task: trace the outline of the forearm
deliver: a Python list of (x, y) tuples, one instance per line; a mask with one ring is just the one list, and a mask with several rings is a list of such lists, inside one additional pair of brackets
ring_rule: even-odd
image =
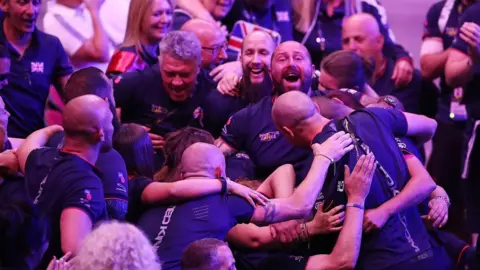
[(439, 53), (428, 54), (421, 56), (421, 62), (420, 60), (422, 77), (431, 80), (435, 79), (441, 76), (445, 73), (445, 67), (449, 53), (449, 49)]
[(215, 179), (197, 178), (199, 179), (192, 179), (174, 182), (175, 183), (168, 183), (154, 182), (148, 185), (142, 193), (142, 202), (149, 204), (160, 203), (176, 203), (201, 197), (212, 194), (220, 193), (222, 188), (221, 182)]
[(467, 55), (464, 59), (458, 60), (448, 60), (446, 65), (445, 70), (446, 81), (449, 86), (454, 87), (461, 87), (466, 85), (471, 79), (473, 75), (474, 71), (473, 64)]
[[(437, 122), (433, 119), (429, 118), (425, 116), (404, 112), (407, 122), (408, 129), (406, 135), (411, 136), (416, 138), (418, 143), (422, 144), (432, 139), (435, 133), (437, 126)], [(401, 136), (405, 134), (396, 134), (394, 135)]]
[(177, 5), (181, 8), (187, 11), (193, 15), (194, 17), (209, 21), (215, 22), (215, 20), (210, 13), (206, 9), (199, 0), (177, 0)]
[(437, 185), (434, 191), (430, 194), (429, 198), (432, 199), (436, 197), (444, 197), (449, 198), (448, 194), (447, 193), (442, 187)]
[(386, 212), (388, 215), (390, 217), (404, 210), (417, 205), (430, 195), (435, 188), (435, 184), (430, 176), (415, 176), (410, 179), (407, 184), (400, 193), (383, 204), (379, 208)]
[(49, 138), (51, 135), (43, 129), (34, 132), (26, 138), (22, 145), (18, 148), (16, 152), (19, 162), (19, 166), (22, 173), (25, 173), (25, 167), (27, 159), (30, 153), (31, 152), (36, 149), (42, 147), (47, 143)]
[(94, 10), (90, 10), (93, 28), (93, 32), (92, 42), (95, 49), (98, 60), (102, 62), (105, 62), (109, 61), (109, 47), (110, 42), (107, 35), (105, 30), (103, 27), (100, 16), (98, 11)]
[(310, 212), (324, 184), (326, 174), (330, 165), (330, 161), (326, 158), (322, 156), (315, 156), (312, 163), (311, 167), (306, 177), (302, 182), (295, 190), (291, 196), (287, 199), (291, 205), (298, 209), (302, 209), (302, 215), (289, 218), (292, 219), (300, 219), (310, 214)]

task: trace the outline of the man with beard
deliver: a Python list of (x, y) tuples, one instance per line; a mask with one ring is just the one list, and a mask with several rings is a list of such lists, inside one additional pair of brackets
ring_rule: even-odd
[(212, 88), (210, 80), (206, 78), (201, 70), (201, 45), (197, 37), (192, 33), (181, 31), (174, 31), (167, 34), (160, 43), (159, 65), (141, 71), (129, 72), (114, 80), (114, 92), (117, 109), (120, 109), (121, 121), (125, 123), (136, 123), (146, 127), (152, 140), (153, 147), (157, 152), (163, 148), (165, 134), (186, 126), (202, 127), (203, 123), (202, 104)]
[[(332, 122), (320, 114), (321, 108), (316, 107), (308, 96), (298, 92), (290, 92), (278, 98), (272, 109), (273, 120), (280, 130), (293, 144), (305, 147), (309, 144), (322, 142), (336, 132), (343, 130), (351, 135), (355, 142), (355, 150), (346, 155), (336, 165), (338, 169), (344, 166), (353, 167), (360, 155), (372, 152), (376, 157), (378, 170), (374, 177), (370, 193), (365, 202), (365, 211), (364, 226), (365, 236), (362, 242), (362, 253), (359, 258), (358, 269), (443, 269), (434, 258), (428, 235), (416, 207), (422, 201), (436, 188), (431, 178), (421, 178), (416, 181), (406, 181), (410, 178), (404, 157), (398, 146), (394, 136), (420, 136), (426, 141), (433, 136), (437, 123), (431, 119), (398, 111), (375, 108), (357, 111), (342, 120)], [(341, 170), (333, 168), (322, 190), (325, 205), (345, 205), (344, 178)], [(329, 245), (327, 239), (317, 239), (315, 249), (325, 248)]]
[(76, 253), (96, 222), (107, 217), (102, 184), (100, 177), (100, 173), (94, 166), (100, 152), (111, 149), (113, 131), (112, 120), (113, 116), (107, 102), (99, 97), (92, 95), (85, 95), (74, 99), (66, 105), (63, 115), (63, 122), (65, 133), (65, 141), (62, 149), (52, 148), (39, 148), (45, 145), (51, 135), (63, 129), (58, 126), (52, 126), (38, 131), (31, 134), (17, 151), (20, 169), (25, 175), (28, 194), (41, 215), (49, 217), (52, 228), (52, 237), (47, 251), (41, 265), (43, 270), (54, 255), (58, 258), (69, 252)]
[[(422, 80), (420, 72), (418, 70), (414, 72), (413, 79), (405, 86), (397, 87), (392, 77), (395, 64), (394, 59), (385, 56), (382, 50), (384, 45), (384, 36), (381, 34), (378, 22), (373, 16), (367, 13), (359, 13), (348, 18), (345, 22), (342, 29), (342, 44), (344, 50), (354, 51), (372, 63), (375, 68), (373, 75), (371, 86), (380, 96), (391, 95), (396, 96), (403, 104), (408, 112), (420, 113), (420, 98), (422, 91)], [(322, 76), (327, 76), (327, 74), (322, 74)]]
[(205, 21), (198, 19), (192, 19), (184, 24), (180, 30), (183, 31), (190, 32), (195, 34), (199, 40), (202, 47), (201, 63), (202, 71), (207, 73), (216, 67), (222, 64), (227, 58), (226, 50), (227, 46), (226, 40), (224, 35), (219, 27), (213, 23)]
[(6, 105), (7, 110), (11, 115), (8, 130), (9, 136), (16, 138), (24, 138), (34, 131), (44, 127), (44, 118), (45, 106), (50, 87), (53, 83), (58, 93), (63, 94), (63, 87), (73, 70), (66, 54), (58, 38), (44, 33), (35, 28), (36, 19), (38, 15), (41, 1), (35, 0), (28, 0), (22, 1), (8, 0), (2, 2), (1, 8), (5, 14), (0, 32), (0, 40), (7, 48), (11, 57), (10, 73), (7, 77), (9, 82), (0, 93)]
[(272, 173), (275, 169), (284, 164), (291, 164), (295, 167), (297, 184), (303, 179), (310, 165), (309, 158), (310, 152), (293, 146), (280, 133), (275, 126), (271, 117), (271, 110), (276, 98), (287, 91), (301, 91), (309, 94), (312, 78), (313, 68), (309, 54), (305, 47), (297, 42), (289, 41), (281, 44), (276, 48), (272, 56), (271, 75), (273, 82), (273, 93), (263, 98), (255, 104), (251, 104), (233, 115), (227, 122), (219, 139), (215, 143), (227, 157), (241, 150), (248, 154), (256, 167), (256, 176), (261, 179)]

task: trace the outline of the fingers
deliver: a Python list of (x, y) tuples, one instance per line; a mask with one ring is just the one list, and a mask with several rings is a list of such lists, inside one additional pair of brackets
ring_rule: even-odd
[(53, 258), (50, 262), (47, 268), (47, 270), (52, 270), (56, 269), (57, 265), (57, 260), (55, 256), (53, 256)]
[(347, 153), (354, 149), (354, 145), (352, 144), (348, 146), (349, 147), (344, 148), (344, 153)]
[(255, 206), (256, 206), (254, 201), (251, 196), (247, 196), (245, 197), (248, 202), (255, 208)]
[(334, 134), (334, 135), (330, 137), (330, 139), (335, 140), (336, 140), (341, 137), (341, 136), (346, 135), (344, 131), (341, 131)]
[(393, 73), (391, 79), (395, 81), (396, 81), (399, 71), (399, 70), (398, 66), (395, 65)]
[(336, 214), (344, 208), (344, 205), (339, 205), (333, 208), (329, 211), (328, 210), (327, 214), (332, 215), (332, 216)]
[(459, 34), (461, 35), (459, 35), (461, 39), (465, 41), (468, 45), (472, 47), (476, 47), (477, 45), (475, 40), (466, 35), (462, 33)]
[(344, 165), (344, 178), (347, 179), (349, 178), (350, 174), (350, 170), (348, 166), (346, 165)]
[(341, 231), (343, 227), (341, 226), (339, 227), (335, 227), (330, 229), (330, 232), (337, 232)]
[(262, 194), (258, 192), (253, 193), (255, 194), (255, 198), (258, 203), (263, 206), (265, 206), (269, 201), (269, 199), (265, 196)]
[(209, 74), (210, 77), (215, 77), (221, 72), (223, 68), (221, 64), (220, 66), (218, 66), (212, 70)]
[(366, 157), (364, 163), (362, 167), (362, 173), (367, 177), (369, 177), (371, 175), (373, 167), (374, 160), (374, 156), (373, 153), (368, 153)]
[(365, 163), (366, 156), (364, 155), (362, 155), (357, 162), (352, 173), (353, 174), (359, 174), (361, 172), (364, 161)]
[(213, 77), (213, 80), (216, 82), (220, 81), (225, 74), (224, 75), (224, 70), (221, 70), (218, 74)]
[(65, 259), (63, 260), (67, 262), (73, 257), (73, 253), (71, 252), (66, 253), (62, 258), (63, 259)]
[(441, 223), (440, 222), (439, 228), (443, 228), (446, 224), (448, 221), (448, 212), (444, 217)]

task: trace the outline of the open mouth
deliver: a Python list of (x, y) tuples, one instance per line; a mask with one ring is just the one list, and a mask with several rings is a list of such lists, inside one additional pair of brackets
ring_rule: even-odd
[(254, 68), (256, 69), (251, 69), (251, 73), (257, 75), (262, 74), (263, 70), (262, 68)]
[(297, 73), (286, 73), (288, 74), (284, 75), (284, 79), (288, 82), (293, 83), (298, 82), (300, 79), (300, 75)]

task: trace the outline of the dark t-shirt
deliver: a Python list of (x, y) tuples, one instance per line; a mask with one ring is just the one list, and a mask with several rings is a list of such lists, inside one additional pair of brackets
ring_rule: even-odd
[(90, 217), (92, 224), (107, 218), (107, 214), (104, 197), (104, 191), (100, 177), (100, 172), (93, 166), (78, 156), (62, 152), (54, 148), (41, 148), (31, 152), (26, 162), (25, 173), (27, 192), (40, 214), (49, 217), (52, 229), (52, 237), (47, 251), (41, 264), (46, 267), (53, 256), (59, 258), (64, 255), (61, 248), (60, 221), (60, 217), (63, 210), (70, 208), (76, 208), (82, 210)]
[[(446, 50), (451, 46), (460, 26), (460, 17), (467, 8), (459, 1), (454, 1), (456, 2), (452, 8), (448, 18), (447, 19), (443, 31), (439, 26), (439, 21), (446, 1), (441, 1), (432, 5), (427, 13), (424, 28), (423, 39), (428, 38), (438, 38), (442, 39), (443, 47)], [(452, 121), (449, 116), (450, 112), (450, 104), (452, 97), (453, 89), (446, 84), (445, 77), (443, 74), (440, 80), (440, 97), (438, 103), (438, 111), (435, 119), (446, 122)]]
[(311, 154), (310, 150), (299, 148), (292, 145), (278, 130), (275, 126), (271, 114), (273, 104), (272, 97), (268, 96), (259, 101), (258, 103), (250, 105), (234, 114), (227, 122), (221, 134), (221, 139), (231, 147), (238, 151), (243, 151), (248, 155), (255, 165), (257, 177), (261, 178), (265, 178), (281, 165), (288, 164), (292, 164), (296, 171), (297, 185), (304, 179), (312, 162), (308, 159)]
[[(403, 105), (405, 109), (405, 111), (413, 113), (420, 113), (420, 102), (422, 91), (428, 91), (428, 89), (422, 89), (427, 83), (423, 83), (421, 75), (419, 71), (415, 69), (412, 80), (407, 86), (400, 88), (396, 88), (394, 82), (391, 78), (393, 74), (395, 64), (393, 60), (387, 58), (387, 63), (384, 72), (382, 76), (376, 80), (372, 87), (380, 96), (391, 95), (397, 97)], [(435, 88), (432, 83), (431, 87)]]
[[(125, 163), (122, 157), (115, 149), (112, 149), (107, 152), (99, 154), (97, 161), (95, 165), (101, 173), (100, 177), (103, 185), (104, 194), (105, 200), (117, 200), (122, 202), (120, 206), (119, 204), (113, 205), (107, 205), (110, 218), (123, 220), (126, 214), (129, 197), (128, 196), (128, 176)], [(64, 136), (64, 132), (58, 132), (51, 137), (47, 143), (47, 147), (60, 148), (63, 146)]]
[(129, 201), (127, 214), (126, 219), (129, 222), (134, 224), (138, 222), (138, 220), (143, 212), (147, 209), (147, 206), (143, 203), (141, 198), (143, 192), (147, 186), (153, 182), (152, 180), (146, 177), (142, 176), (138, 176), (129, 180), (128, 191)]
[[(474, 119), (480, 119), (480, 64), (475, 66), (475, 71), (473, 76), (471, 80), (464, 88), (464, 97), (462, 101), (466, 105), (469, 116)], [(480, 26), (480, 3), (476, 3), (468, 8), (462, 16), (458, 25), (461, 27), (465, 22), (473, 22)], [(456, 49), (468, 55), (469, 48), (467, 43), (459, 37), (459, 32), (453, 41), (452, 48)]]
[(180, 260), (183, 252), (188, 245), (193, 242), (205, 238), (213, 238), (224, 240), (229, 230), (238, 223), (247, 223), (251, 220), (254, 210), (252, 206), (244, 199), (236, 196), (210, 195), (199, 199), (194, 200), (173, 206), (159, 206), (151, 209), (143, 213), (138, 222), (138, 227), (144, 231), (156, 250), (162, 264), (162, 269), (180, 269)]
[[(388, 184), (386, 178), (378, 169), (374, 176), (369, 194), (366, 199), (365, 205), (366, 209), (375, 209), (392, 197), (392, 189), (401, 191), (410, 177), (403, 155), (393, 135), (405, 136), (407, 129), (407, 123), (403, 113), (396, 110), (387, 110), (375, 108), (353, 112), (350, 116), (350, 129), (355, 129), (354, 133), (367, 145), (374, 154), (376, 159), (387, 172), (394, 181), (396, 188)], [(380, 231), (364, 235), (360, 256), (357, 265), (358, 269), (385, 269), (418, 256), (430, 248), (427, 233), (418, 213), (417, 207), (412, 207), (402, 212), (406, 219), (401, 219), (401, 215), (394, 215), (388, 220)], [(347, 154), (336, 164), (337, 171), (335, 175), (331, 166), (319, 199), (325, 201), (325, 205), (331, 205), (331, 208), (341, 204), (345, 204), (347, 199), (344, 189), (344, 174), (343, 165), (347, 164), (352, 171), (360, 155), (364, 153), (359, 146)], [(314, 138), (313, 142), (322, 143), (342, 127), (343, 120), (331, 122)], [(325, 243), (321, 241), (323, 237), (318, 237), (314, 249)], [(411, 238), (407, 239), (407, 228)], [(405, 220), (406, 228), (403, 224)]]
[(151, 132), (163, 136), (168, 133), (187, 126), (199, 127), (203, 127), (203, 102), (214, 86), (211, 81), (204, 72), (200, 72), (197, 81), (196, 88), (189, 99), (183, 103), (173, 102), (163, 88), (162, 80), (158, 65), (143, 70), (125, 73), (121, 75), (114, 80), (114, 93), (117, 108), (121, 108), (121, 119), (123, 123), (135, 123), (152, 128)]
[(25, 138), (33, 132), (44, 127), (44, 112), (50, 86), (55, 83), (55, 80), (64, 76), (71, 74), (73, 70), (63, 47), (58, 38), (38, 30), (33, 31), (31, 43), (21, 57), (17, 51), (6, 39), (2, 26), (0, 29), (0, 42), (5, 44), (11, 56), (11, 62), (10, 73), (8, 77), (8, 85), (4, 86), (0, 91), (0, 95), (4, 100), (6, 109), (10, 114), (8, 129), (8, 135), (15, 138)]

